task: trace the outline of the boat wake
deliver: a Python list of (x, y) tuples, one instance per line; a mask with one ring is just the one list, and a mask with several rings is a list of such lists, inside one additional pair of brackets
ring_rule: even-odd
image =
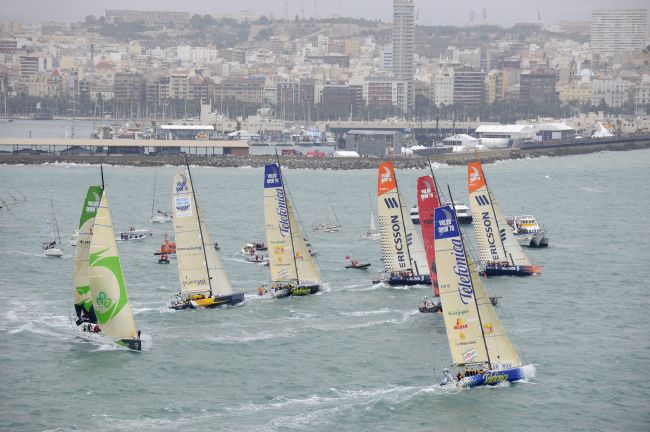
[(235, 344), (253, 342), (281, 338), (291, 338), (296, 336), (296, 330), (292, 329), (282, 329), (277, 331), (265, 331), (258, 333), (249, 333), (244, 331), (239, 335), (232, 335), (210, 336), (206, 337), (207, 341), (223, 344)]
[(339, 312), (339, 314), (344, 316), (359, 317), (371, 316), (376, 315), (380, 315), (390, 313), (402, 312), (401, 311), (393, 309), (384, 308), (379, 310), (364, 311), (344, 312)]

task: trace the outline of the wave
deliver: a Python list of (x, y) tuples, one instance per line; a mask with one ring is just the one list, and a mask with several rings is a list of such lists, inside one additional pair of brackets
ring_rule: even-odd
[(400, 312), (402, 311), (392, 309), (384, 308), (383, 309), (377, 310), (365, 311), (343, 312), (339, 312), (339, 314), (344, 316), (359, 317), (377, 315), (385, 314), (390, 313)]

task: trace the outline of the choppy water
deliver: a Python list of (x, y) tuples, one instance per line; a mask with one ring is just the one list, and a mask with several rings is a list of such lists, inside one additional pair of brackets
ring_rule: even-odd
[[(344, 226), (340, 233), (309, 233), (329, 288), (316, 296), (269, 301), (255, 299), (256, 284), (268, 278), (268, 268), (246, 263), (235, 255), (245, 242), (263, 239), (262, 169), (193, 168), (196, 191), (213, 236), (219, 240), (224, 264), (236, 288), (251, 294), (242, 306), (223, 310), (169, 311), (166, 305), (176, 288), (176, 265), (158, 266), (152, 254), (167, 226), (151, 225), (156, 234), (145, 242), (118, 244), (137, 325), (145, 337), (145, 351), (133, 353), (80, 341), (73, 336), (70, 318), (74, 248), (66, 247), (63, 260), (43, 258), (39, 245), (48, 237), (43, 229), (52, 193), (62, 234), (67, 238), (75, 229), (86, 188), (100, 179), (96, 166), (0, 166), (0, 197), (8, 190), (21, 190), (29, 201), (0, 214), (0, 378), (0, 429), (15, 431), (169, 431), (184, 430), (283, 431), (372, 430), (376, 431), (571, 430), (648, 430), (650, 426), (650, 385), (645, 377), (650, 360), (647, 228), (649, 221), (650, 150), (502, 162), (484, 167), (489, 181), (505, 212), (531, 211), (551, 233), (551, 248), (528, 251), (534, 263), (544, 265), (543, 275), (527, 279), (493, 278), (486, 282), (492, 293), (500, 296), (505, 327), (526, 361), (538, 364), (536, 377), (531, 382), (447, 393), (436, 388), (434, 374), (451, 361), (441, 318), (414, 312), (426, 289), (391, 289), (372, 286), (370, 280), (379, 266), (379, 243), (360, 239), (368, 224), (369, 194), (375, 192), (376, 171), (284, 171), (305, 226), (325, 221), (329, 212), (326, 197), (330, 197)], [(148, 168), (107, 167), (104, 172), (116, 227), (149, 226), (154, 170)], [(466, 199), (465, 168), (441, 167), (436, 171), (441, 184), (450, 183), (457, 199)], [(158, 169), (159, 207), (168, 208), (174, 167)], [(400, 189), (410, 203), (415, 202), (415, 183), (420, 171), (400, 171), (398, 175)], [(348, 253), (371, 261), (372, 272), (343, 270), (343, 257)]]

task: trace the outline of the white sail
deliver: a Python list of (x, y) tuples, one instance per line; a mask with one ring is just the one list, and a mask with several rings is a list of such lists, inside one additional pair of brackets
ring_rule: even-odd
[(209, 232), (196, 203), (190, 178), (187, 172), (178, 172), (175, 177), (172, 191), (173, 219), (176, 247), (176, 252), (179, 275), (180, 291), (187, 293), (196, 293), (225, 295), (232, 293), (232, 288), (213, 245)]
[(521, 247), (514, 237), (511, 230), (491, 192), (488, 190), (480, 162), (473, 162), (468, 164), (468, 183), (470, 207), (472, 215), (474, 232), (478, 244), (480, 259), (484, 262), (507, 262), (517, 265), (527, 265), (531, 264)]
[(451, 206), (445, 206), (435, 210), (434, 223), (435, 249), (438, 281), (445, 325), (453, 363), (458, 366), (469, 364), (482, 364), (491, 369), (498, 369), (521, 366), (521, 362), (517, 353), (507, 336), (477, 273), (475, 264), (466, 252), (454, 212)]
[(118, 253), (110, 210), (107, 195), (104, 191), (94, 222), (92, 238), (90, 244), (89, 267), (89, 280), (90, 290), (93, 301), (93, 307), (102, 331), (105, 335), (116, 338), (136, 338), (136, 330), (126, 288)]
[(378, 173), (378, 218), (383, 261), (386, 272), (398, 272), (410, 269), (416, 274), (428, 274), (428, 269), (425, 251), (418, 233), (415, 229), (412, 222), (408, 216), (409, 214), (398, 191), (393, 164), (389, 162), (380, 163)]
[(102, 190), (100, 186), (90, 186), (85, 197), (81, 213), (76, 246), (75, 267), (73, 286), (73, 296), (75, 305), (83, 305), (87, 312), (92, 304), (89, 282), (89, 265), (90, 243), (92, 236), (92, 230), (96, 214), (100, 204)]
[(291, 238), (291, 225), (289, 221), (289, 215), (288, 198), (285, 194), (278, 164), (268, 164), (264, 169), (264, 224), (266, 228), (266, 242), (269, 253), (269, 267), (271, 271), (271, 280), (275, 282), (297, 282), (298, 276), (293, 259), (294, 253)]
[[(287, 205), (294, 249), (295, 253), (295, 261), (297, 278), (300, 285), (317, 285), (321, 283), (321, 277), (301, 231), (291, 200), (287, 198)], [(286, 183), (285, 188), (286, 191)]]
[(376, 228), (375, 221), (373, 213), (370, 213), (370, 226), (369, 231), (372, 232), (376, 232)]
[(423, 243), (421, 239), (421, 235), (420, 230), (416, 229), (410, 217), (406, 207), (400, 195), (400, 201), (402, 204), (402, 214), (407, 215), (404, 219), (403, 218), (406, 231), (407, 245), (411, 259), (411, 266), (415, 274), (429, 275), (429, 270), (428, 263)]
[(275, 164), (268, 164), (265, 168), (264, 193), (264, 209), (266, 236), (268, 246), (269, 260), (272, 282), (294, 282), (302, 285), (311, 284), (319, 284), (322, 280), (313, 259), (310, 254), (302, 233), (292, 205), (286, 192), (279, 166)]

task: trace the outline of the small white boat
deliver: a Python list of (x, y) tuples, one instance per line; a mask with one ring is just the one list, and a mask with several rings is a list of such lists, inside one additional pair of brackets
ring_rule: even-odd
[(119, 237), (115, 237), (117, 241), (134, 241), (132, 240), (142, 241), (153, 234), (148, 230), (142, 229), (136, 229), (132, 227), (128, 230), (120, 233)]
[(152, 208), (150, 220), (151, 223), (167, 223), (172, 221), (172, 216), (171, 212), (163, 211), (159, 209), (155, 210), (156, 204), (156, 188), (157, 172), (157, 168), (154, 173), (154, 181), (152, 203)]
[(507, 218), (507, 222), (513, 230), (514, 236), (521, 245), (535, 248), (548, 247), (549, 243), (549, 239), (546, 235), (545, 231), (537, 222), (534, 216), (530, 215), (521, 215), (519, 216)]
[(56, 247), (56, 242), (49, 242), (43, 244), (43, 248), (44, 254), (47, 257), (54, 257), (59, 258), (63, 256), (63, 251), (60, 249)]
[(47, 228), (51, 230), (53, 240), (45, 242), (42, 245), (43, 252), (46, 257), (54, 257), (59, 258), (63, 256), (63, 252), (57, 245), (61, 244), (60, 234), (57, 221), (54, 212), (53, 201), (51, 196), (50, 203), (50, 215), (52, 222), (51, 226), (48, 219), (47, 223)]
[(165, 212), (160, 210), (157, 210), (154, 214), (153, 212), (149, 222), (153, 223), (167, 223), (172, 221), (172, 216), (169, 212)]
[(70, 240), (69, 242), (70, 246), (75, 247), (77, 246), (77, 244), (79, 233), (77, 229), (73, 235), (71, 235)]

